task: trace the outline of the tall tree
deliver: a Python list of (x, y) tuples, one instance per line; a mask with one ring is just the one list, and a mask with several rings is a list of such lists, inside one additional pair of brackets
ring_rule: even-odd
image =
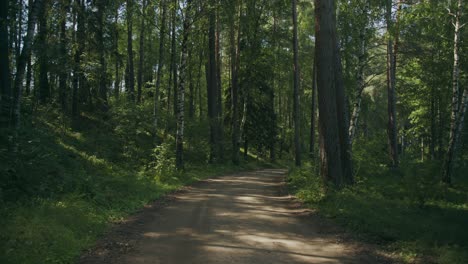
[(398, 135), (397, 129), (396, 102), (396, 70), (399, 31), (398, 26), (399, 11), (401, 7), (401, 0), (399, 0), (398, 5), (397, 18), (394, 24), (392, 20), (392, 14), (393, 0), (387, 0), (386, 11), (386, 19), (388, 36), (387, 45), (387, 79), (388, 101), (388, 125), (387, 129), (389, 150), (391, 164), (389, 165), (392, 167), (398, 167), (398, 143), (397, 139)]
[(99, 56), (99, 104), (101, 111), (108, 111), (107, 86), (107, 69), (105, 56), (104, 37), (104, 14), (106, 5), (105, 4), (105, 0), (97, 0), (97, 23), (98, 21), (97, 30), (97, 48)]
[(126, 85), (126, 89), (129, 94), (130, 100), (134, 102), (135, 100), (134, 76), (134, 69), (133, 46), (133, 0), (126, 0), (127, 6), (127, 11), (126, 9), (127, 15), (127, 72)]
[(60, 5), (60, 20), (59, 24), (60, 30), (60, 66), (61, 64), (59, 75), (59, 99), (62, 111), (66, 111), (67, 105), (66, 106), (67, 89), (68, 65), (67, 43), (66, 28), (67, 16), (69, 5), (69, 0), (61, 0)]
[(452, 95), (451, 118), (449, 145), (447, 151), (444, 162), (442, 180), (446, 183), (451, 183), (455, 158), (455, 154), (459, 137), (459, 131), (461, 129), (464, 117), (464, 112), (460, 112), (460, 106), (459, 99), (460, 95), (459, 86), (460, 70), (459, 66), (460, 62), (460, 58), (459, 51), (460, 53), (461, 30), (462, 25), (460, 21), (462, 14), (462, 0), (458, 0), (456, 14), (452, 14), (454, 18), (454, 38), (453, 55), (454, 59), (453, 62), (452, 85)]
[(31, 54), (31, 50), (34, 32), (37, 20), (39, 14), (43, 12), (42, 10), (44, 7), (44, 0), (35, 0), (33, 5), (29, 7), (29, 17), (28, 19), (26, 35), (23, 41), (23, 45), (22, 49), (21, 54), (18, 60), (15, 79), (14, 84), (14, 89), (15, 95), (14, 99), (13, 116), (13, 122), (16, 129), (19, 129), (20, 123), (21, 111), (20, 113), (23, 86), (23, 82), (27, 60)]
[(166, 15), (167, 7), (166, 0), (161, 0), (160, 5), (160, 9), (162, 10), (159, 37), (159, 56), (158, 60), (156, 80), (155, 89), (154, 103), (153, 114), (153, 118), (155, 133), (157, 132), (158, 123), (159, 107), (159, 102), (160, 88), (162, 76), (162, 70), (164, 66), (164, 57), (165, 53), (164, 46), (166, 31)]
[(217, 122), (218, 118), (217, 96), (217, 81), (216, 50), (216, 14), (214, 8), (216, 5), (216, 0), (211, 0), (210, 2), (212, 10), (211, 9), (209, 13), (208, 30), (208, 52), (207, 75), (207, 88), (208, 114), (210, 122), (210, 154), (209, 161), (212, 162), (216, 161), (219, 157), (217, 152), (219, 141), (218, 131), (218, 126), (219, 122)]
[(85, 25), (84, 16), (85, 8), (83, 0), (75, 0), (75, 5), (77, 16), (77, 29), (75, 33), (75, 43), (76, 47), (74, 55), (73, 75), (72, 86), (72, 117), (75, 118), (78, 116), (79, 108), (79, 93), (80, 87), (83, 87), (84, 77), (81, 67), (81, 57), (84, 52), (85, 46), (84, 47), (85, 29)]
[(49, 73), (48, 44), (48, 24), (47, 26), (48, 18), (48, 10), (50, 5), (50, 1), (44, 0), (44, 7), (40, 11), (38, 18), (39, 20), (37, 41), (39, 46), (37, 50), (38, 54), (39, 74), (39, 99), (42, 104), (46, 103), (50, 96), (50, 91), (48, 75)]
[(294, 126), (294, 135), (295, 157), (295, 166), (301, 166), (301, 154), (300, 131), (300, 100), (299, 96), (300, 84), (300, 74), (298, 54), (298, 32), (297, 13), (297, 9), (296, 5), (298, 0), (292, 0), (292, 8), (293, 30), (293, 43), (294, 63), (293, 67), (294, 77), (293, 100), (294, 108), (293, 106)]
[(140, 33), (139, 40), (139, 60), (138, 65), (137, 86), (137, 102), (139, 103), (141, 102), (142, 90), (143, 75), (144, 55), (144, 50), (145, 28), (145, 22), (146, 16), (147, 0), (143, 0), (141, 14), (142, 12), (141, 19)]
[(348, 148), (348, 132), (346, 124), (343, 80), (341, 74), (341, 63), (336, 34), (336, 26), (335, 1), (315, 0), (315, 21), (316, 43), (315, 55), (317, 66), (317, 75), (319, 115), (321, 170), (321, 174), (324, 180), (333, 182), (335, 186), (339, 187), (346, 183), (351, 183), (352, 181), (350, 168), (351, 164)]
[[(171, 32), (171, 60), (172, 78), (173, 100), (173, 113), (176, 114), (177, 110), (177, 102), (178, 98), (177, 94), (178, 88), (177, 82), (178, 84), (178, 80), (177, 57), (177, 44), (176, 46), (177, 36), (176, 38), (177, 33), (176, 29), (177, 17), (178, 4), (179, 4), (178, 0), (173, 0), (172, 18), (171, 27), (172, 27)], [(168, 89), (171, 89), (171, 86), (169, 86)], [(168, 99), (168, 104), (169, 102), (169, 97)]]
[(188, 48), (187, 46), (189, 37), (191, 22), (191, 0), (187, 0), (186, 5), (185, 15), (183, 24), (183, 28), (181, 48), (181, 59), (180, 63), (179, 76), (179, 82), (177, 106), (177, 121), (176, 144), (176, 167), (179, 169), (184, 169), (183, 149), (185, 118), (184, 114), (185, 106), (185, 79), (187, 75)]
[(10, 68), (9, 47), (8, 28), (8, 19), (9, 1), (1, 1), (0, 6), (0, 127), (5, 127), (8, 123), (9, 119), (9, 115), (13, 98), (11, 83)]
[(239, 165), (239, 136), (240, 132), (239, 113), (239, 82), (238, 78), (240, 62), (240, 17), (241, 3), (238, 1), (234, 1), (233, 7), (239, 10), (238, 14), (238, 18), (234, 17), (236, 16), (235, 12), (230, 12), (230, 56), (231, 68), (232, 110), (232, 161), (235, 165)]

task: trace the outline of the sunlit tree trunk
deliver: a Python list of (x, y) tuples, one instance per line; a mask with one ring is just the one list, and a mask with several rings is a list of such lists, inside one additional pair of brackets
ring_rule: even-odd
[[(452, 180), (453, 170), (455, 161), (457, 144), (458, 144), (459, 132), (464, 124), (459, 122), (464, 120), (464, 112), (460, 112), (461, 108), (465, 108), (465, 101), (460, 108), (459, 98), (460, 94), (459, 87), (459, 79), (460, 71), (459, 67), (460, 61), (459, 51), (460, 51), (461, 24), (460, 19), (462, 15), (462, 0), (458, 0), (456, 13), (454, 15), (454, 44), (453, 51), (454, 59), (452, 81), (452, 104), (450, 134), (449, 143), (445, 157), (443, 168), (442, 179), (443, 182), (450, 184)], [(465, 89), (464, 98), (467, 91), (466, 87)]]
[(153, 118), (155, 133), (157, 132), (158, 124), (159, 106), (160, 88), (162, 76), (162, 72), (164, 65), (164, 57), (165, 53), (164, 46), (166, 31), (166, 17), (167, 7), (166, 0), (162, 0), (160, 3), (160, 8), (162, 9), (161, 20), (159, 39), (159, 57), (158, 61), (157, 70), (155, 90), (154, 101)]

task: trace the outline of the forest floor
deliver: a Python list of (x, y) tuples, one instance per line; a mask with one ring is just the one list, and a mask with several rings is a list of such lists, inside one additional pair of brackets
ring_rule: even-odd
[(90, 250), (81, 257), (79, 263), (210, 263), (393, 263), (392, 259), (376, 247), (356, 240), (349, 234), (315, 212), (306, 208), (287, 193), (285, 181), (286, 170), (266, 169), (257, 171), (238, 173), (205, 180), (147, 206), (138, 213), (114, 227)]

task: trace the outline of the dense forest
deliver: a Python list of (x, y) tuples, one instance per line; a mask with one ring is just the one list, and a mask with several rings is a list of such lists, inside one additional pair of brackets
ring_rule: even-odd
[(304, 202), (354, 232), (364, 234), (407, 262), (466, 263), (468, 259), (468, 176), (468, 130), (465, 118), (468, 105), (468, 53), (467, 42), (468, 4), (460, 0), (115, 0), (1, 0), (0, 10), (0, 263), (73, 263), (81, 251), (90, 247), (110, 223), (118, 221), (150, 201), (194, 181), (221, 173), (270, 166), (290, 168), (288, 187)]

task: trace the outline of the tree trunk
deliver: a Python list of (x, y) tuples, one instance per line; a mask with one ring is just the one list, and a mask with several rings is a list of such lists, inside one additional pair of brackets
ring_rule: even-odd
[(183, 25), (183, 34), (181, 46), (181, 56), (179, 80), (179, 84), (177, 108), (177, 121), (176, 144), (176, 167), (180, 170), (184, 168), (183, 150), (184, 130), (184, 119), (185, 97), (185, 79), (187, 75), (188, 47), (187, 49), (191, 20), (190, 21), (191, 13), (191, 0), (187, 0), (187, 3)]
[(159, 38), (159, 53), (157, 73), (156, 80), (155, 90), (154, 103), (153, 116), (154, 126), (154, 130), (155, 134), (157, 133), (158, 123), (159, 107), (160, 87), (162, 75), (162, 71), (164, 62), (164, 45), (166, 30), (166, 15), (167, 7), (166, 0), (162, 0), (160, 3), (162, 11), (162, 14)]
[(339, 121), (338, 114), (342, 114), (337, 107), (337, 97), (336, 80), (335, 76), (337, 69), (336, 56), (337, 46), (335, 32), (336, 34), (335, 15), (335, 6), (334, 1), (319, 0), (315, 0), (315, 12), (316, 50), (317, 76), (319, 115), (320, 148), (321, 164), (321, 174), (325, 182), (331, 181), (339, 188), (343, 183), (343, 171), (342, 146), (342, 141), (340, 140)]
[(114, 94), (116, 98), (119, 98), (120, 94), (120, 69), (121, 65), (120, 64), (119, 43), (119, 32), (117, 24), (118, 26), (119, 9), (120, 5), (117, 5), (114, 16), (114, 45), (115, 65), (115, 75), (114, 90)]
[[(357, 82), (357, 87), (356, 87), (354, 103), (350, 122), (349, 133), (349, 143), (351, 149), (355, 138), (360, 114), (361, 110), (362, 96), (363, 91), (365, 87), (364, 74), (364, 67), (366, 66), (367, 54), (367, 46), (366, 33), (368, 25), (368, 19), (366, 19), (366, 23), (360, 32), (360, 49), (358, 57), (358, 66), (356, 78)], [(369, 1), (366, 1), (366, 5), (362, 12), (363, 17), (366, 17), (368, 12), (369, 6)]]
[(300, 101), (299, 97), (300, 81), (300, 73), (298, 55), (298, 28), (297, 21), (296, 0), (292, 0), (292, 8), (293, 30), (293, 41), (294, 63), (293, 67), (294, 75), (294, 87), (293, 96), (294, 100), (293, 102), (294, 106), (293, 110), (294, 120), (294, 135), (295, 157), (295, 166), (301, 166), (301, 155), (300, 132)]
[[(211, 164), (219, 158), (217, 152), (219, 140), (218, 135), (218, 121), (217, 123), (218, 116), (217, 97), (218, 99), (217, 90), (217, 79), (216, 72), (217, 74), (216, 59), (216, 16), (214, 11), (209, 13), (208, 46), (208, 50), (209, 54), (208, 63), (208, 69), (207, 74), (208, 78), (207, 87), (208, 109), (208, 114), (210, 122), (210, 155), (209, 160)], [(213, 7), (216, 2), (212, 0)]]
[(68, 9), (69, 4), (67, 0), (61, 0), (60, 35), (60, 61), (59, 86), (59, 99), (62, 111), (65, 112), (67, 109), (66, 98), (67, 100), (67, 89), (66, 84), (67, 86), (68, 69), (67, 65), (68, 61), (67, 57), (66, 26), (66, 21)]
[(39, 99), (42, 104), (46, 103), (50, 96), (50, 89), (48, 77), (48, 69), (49, 63), (47, 53), (48, 47), (47, 38), (48, 30), (47, 21), (48, 5), (49, 7), (48, 1), (44, 1), (44, 6), (41, 10), (38, 16), (39, 21), (37, 41), (40, 48), (39, 49), (38, 59), (39, 67)]
[(399, 0), (398, 5), (397, 18), (395, 22), (395, 38), (392, 37), (393, 24), (391, 16), (393, 0), (387, 0), (387, 8), (386, 15), (387, 31), (390, 32), (387, 47), (387, 79), (388, 101), (388, 124), (387, 129), (390, 160), (391, 161), (390, 166), (394, 168), (398, 167), (398, 139), (396, 113), (396, 69), (399, 31), (398, 26), (398, 19), (401, 6), (401, 0)]
[(315, 154), (316, 131), (316, 102), (317, 80), (317, 74), (316, 59), (314, 58), (313, 72), (312, 79), (312, 92), (311, 107), (310, 136), (309, 155), (311, 159), (314, 159), (316, 155)]
[[(449, 144), (445, 158), (443, 167), (442, 180), (444, 182), (450, 184), (452, 180), (454, 166), (458, 141), (458, 131), (463, 125), (463, 123), (459, 124), (459, 120), (464, 119), (464, 113), (459, 111), (464, 108), (464, 101), (462, 101), (463, 106), (460, 108), (459, 97), (460, 92), (459, 89), (459, 82), (460, 68), (459, 70), (460, 59), (459, 55), (461, 34), (461, 24), (460, 19), (462, 15), (462, 0), (458, 0), (456, 15), (454, 15), (454, 46), (453, 50), (454, 58), (452, 82), (452, 101), (451, 122)], [(467, 89), (465, 88), (465, 94)]]
[(133, 22), (132, 18), (133, 14), (133, 0), (126, 0), (127, 4), (127, 51), (128, 55), (127, 64), (128, 76), (126, 79), (126, 89), (131, 101), (135, 102), (134, 76), (134, 70), (133, 47), (133, 35), (132, 30), (133, 26)]
[(141, 22), (139, 44), (139, 61), (138, 65), (137, 86), (137, 103), (141, 103), (142, 91), (143, 74), (144, 54), (144, 48), (145, 26), (145, 15), (147, 4), (147, 0), (143, 0), (142, 13), (141, 18)]
[(220, 30), (219, 13), (219, 9), (217, 6), (216, 11), (216, 23), (215, 42), (216, 64), (216, 101), (217, 99), (216, 105), (217, 111), (216, 109), (217, 115), (217, 129), (218, 141), (217, 148), (219, 161), (223, 162), (224, 158), (224, 128), (222, 104), (222, 98), (223, 94), (222, 93), (221, 67), (222, 59), (221, 61), (220, 44)]
[(84, 42), (82, 41), (85, 37), (85, 20), (84, 16), (85, 8), (83, 0), (76, 0), (77, 16), (77, 29), (75, 41), (75, 45), (78, 45), (74, 55), (74, 72), (73, 77), (72, 100), (72, 116), (75, 120), (77, 116), (78, 118), (79, 110), (80, 87), (83, 88), (84, 77), (82, 72), (81, 65), (81, 57), (84, 51)]
[(9, 122), (11, 106), (13, 101), (13, 94), (11, 84), (10, 62), (9, 53), (8, 21), (9, 0), (0, 1), (0, 127), (7, 127)]
[(98, 0), (97, 20), (98, 24), (97, 31), (97, 46), (99, 57), (99, 88), (98, 97), (99, 107), (101, 111), (105, 112), (108, 110), (107, 87), (107, 73), (105, 56), (104, 39), (104, 12), (105, 5), (104, 0)]
[(23, 43), (22, 51), (17, 64), (16, 77), (15, 75), (14, 88), (15, 93), (13, 114), (14, 116), (14, 125), (17, 131), (20, 126), (20, 119), (21, 99), (23, 87), (23, 81), (27, 60), (31, 53), (31, 49), (36, 22), (39, 14), (43, 12), (42, 10), (44, 7), (44, 0), (35, 0), (34, 4), (30, 7), (30, 11), (27, 26), (27, 31)]
[[(238, 24), (236, 26), (236, 19), (234, 15), (231, 16), (230, 40), (231, 66), (231, 72), (232, 106), (232, 161), (235, 165), (239, 165), (239, 144), (240, 146), (239, 137), (240, 132), (239, 115), (239, 102), (238, 98), (239, 92), (238, 73), (240, 61), (240, 51), (239, 47), (240, 41), (240, 15), (241, 5), (236, 1), (236, 4), (239, 4), (238, 8), (239, 8), (238, 20)], [(236, 31), (237, 33), (237, 40), (236, 37)]]
[(173, 102), (173, 110), (174, 116), (177, 112), (177, 108), (178, 94), (177, 96), (178, 88), (178, 77), (177, 60), (177, 56), (176, 51), (177, 53), (176, 40), (177, 42), (176, 33), (177, 35), (176, 28), (177, 18), (178, 0), (174, 0), (173, 3), (172, 21), (171, 48), (171, 60), (172, 76)]

